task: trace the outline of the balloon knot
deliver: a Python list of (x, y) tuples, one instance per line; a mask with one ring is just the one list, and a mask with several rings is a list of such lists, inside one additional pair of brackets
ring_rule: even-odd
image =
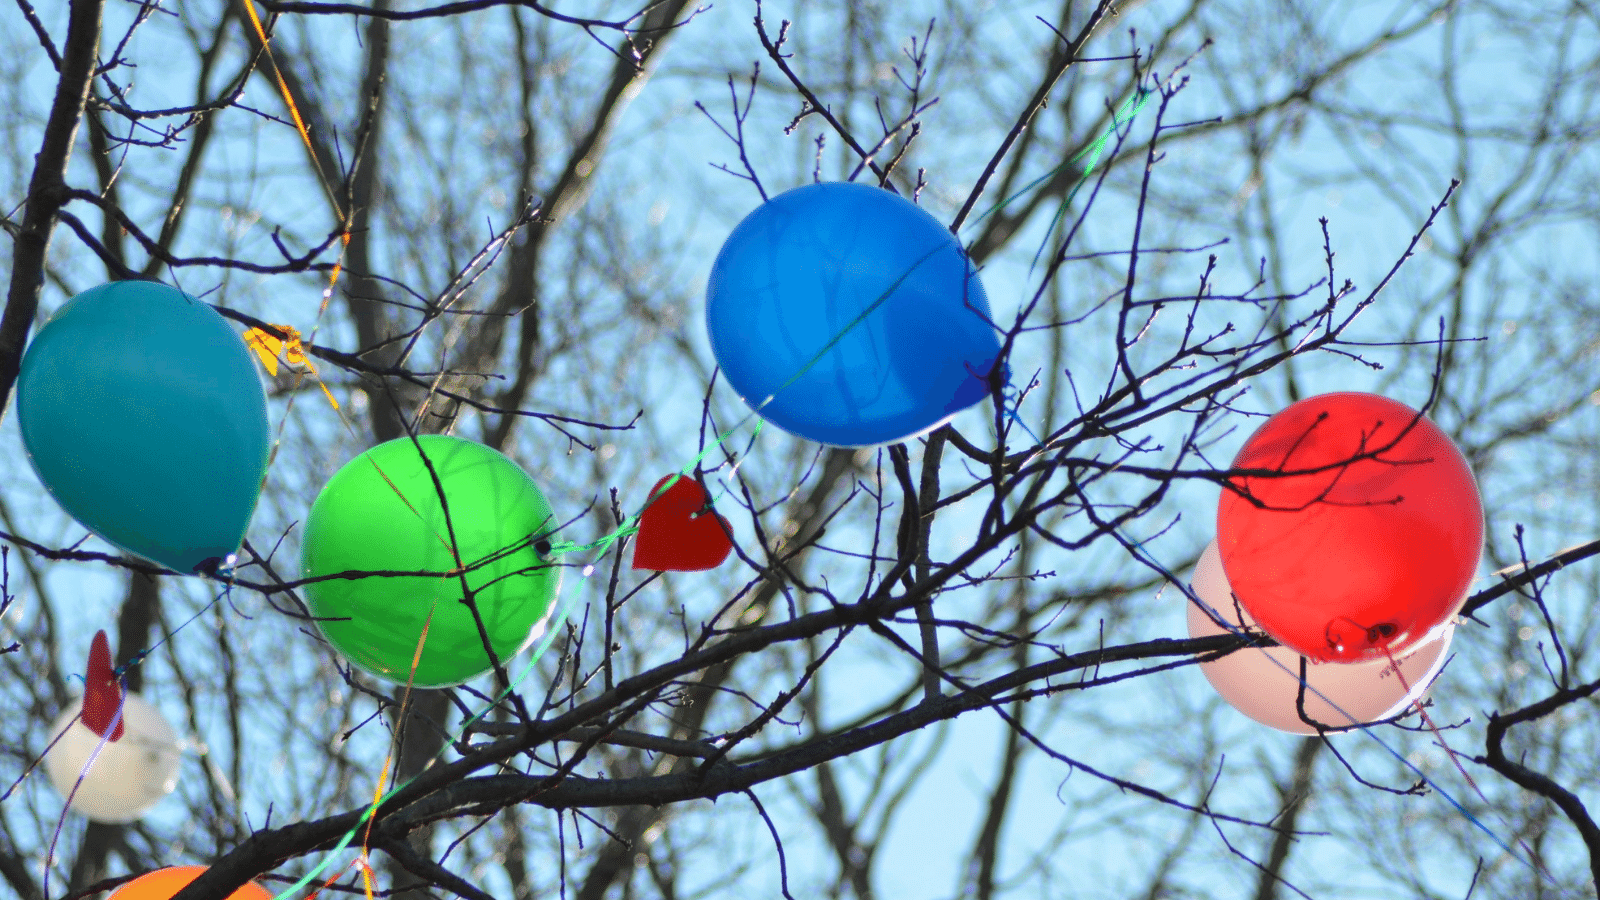
[(1393, 622), (1383, 622), (1368, 627), (1346, 617), (1339, 617), (1329, 622), (1325, 635), (1329, 647), (1336, 653), (1343, 653), (1347, 645), (1354, 639), (1364, 639), (1367, 648), (1384, 648), (1399, 631), (1399, 627)]
[(111, 674), (113, 679), (120, 684), (128, 672), (137, 665), (141, 664), (148, 651), (140, 651), (131, 659), (125, 663), (113, 669)]
[(221, 557), (209, 557), (196, 564), (191, 570), (192, 574), (224, 579), (232, 578), (235, 573), (235, 565), (237, 561), (237, 554), (231, 554)]

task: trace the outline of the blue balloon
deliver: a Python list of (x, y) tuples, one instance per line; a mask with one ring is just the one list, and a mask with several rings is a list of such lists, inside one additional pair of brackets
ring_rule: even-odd
[(213, 571), (240, 547), (265, 477), (270, 445), (265, 395), (247, 346), (212, 307), (174, 288), (151, 282), (123, 281), (85, 290), (60, 308), (35, 335), (22, 361), (17, 393), (18, 421), (30, 463), (55, 500), (82, 525), (125, 551), (180, 572)]
[(833, 183), (802, 186), (773, 198), (746, 217), (730, 234), (712, 267), (707, 290), (707, 324), (712, 351), (731, 387), (766, 420), (797, 436), (834, 446), (859, 447), (899, 442), (931, 430), (988, 394), (987, 379), (1000, 354), (1000, 342), (980, 280), (957, 239), (933, 217), (896, 194), (868, 185)]

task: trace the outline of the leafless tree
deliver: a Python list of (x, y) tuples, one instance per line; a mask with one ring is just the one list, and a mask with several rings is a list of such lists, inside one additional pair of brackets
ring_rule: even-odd
[[(324, 895), (360, 893), (367, 865), (382, 896), (416, 898), (799, 896), (1460, 897), (1593, 897), (1600, 851), (1593, 801), (1600, 533), (1600, 301), (1594, 293), (1600, 18), (1590, 4), (1449, 0), (1376, 4), (1214, 0), (987, 5), (959, 2), (605, 2), (236, 0), (228, 5), (17, 1), (0, 32), (0, 173), (12, 261), (0, 340), (0, 402), (11, 395), (28, 337), (64, 298), (110, 278), (160, 278), (204, 298), (241, 327), (299, 330), (318, 373), (269, 377), (277, 453), (234, 581), (172, 575), (93, 541), (21, 473), (1, 491), (0, 672), (8, 735), (0, 781), (0, 877), (23, 900), (91, 897), (162, 864), (209, 864), (181, 900), (222, 897), (249, 878), (282, 891), (326, 861)], [(1233, 452), (1261, 415), (1305, 396), (1353, 386), (1424, 406), (1472, 461), (1488, 508), (1488, 562), (1427, 712), (1364, 731), (1290, 740), (1248, 723), (1216, 700), (1193, 665), (1261, 638), (1182, 639), (1187, 570), (1210, 535)], [(564, 560), (579, 605), (535, 675), (508, 698), (484, 684), (409, 693), (352, 669), (315, 635), (298, 600), (299, 527), (316, 492), (342, 463), (374, 442), (442, 431), (482, 440), (528, 469), (581, 545), (618, 532), (658, 478), (692, 461), (736, 530), (736, 557), (707, 575), (632, 571), (627, 537)], [(860, 180), (914, 198), (951, 227), (983, 270), (1013, 378), (984, 404), (919, 439), (869, 451), (824, 447), (753, 426), (700, 340), (700, 282), (722, 235), (765, 197), (810, 180)], [(127, 687), (157, 702), (194, 741), (176, 798), (134, 826), (83, 824), (33, 772), (95, 628), (112, 632)], [(364, 822), (392, 751), (395, 792)], [(20, 442), (6, 439), (7, 472), (26, 471)]]

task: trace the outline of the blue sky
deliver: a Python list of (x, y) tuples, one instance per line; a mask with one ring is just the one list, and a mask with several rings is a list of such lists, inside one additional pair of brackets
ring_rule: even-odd
[[(670, 255), (643, 277), (670, 300), (667, 332), (682, 336), (705, 368), (712, 360), (700, 322), (705, 275), (726, 231), (760, 200), (752, 188), (711, 166), (737, 163), (733, 147), (690, 105), (698, 99), (725, 122), (729, 105), (720, 67), (743, 73), (761, 52), (750, 27), (750, 4), (728, 1), (700, 15), (626, 115), (606, 162), (620, 173), (596, 188), (623, 218), (651, 223)], [(1341, 86), (1349, 95), (1419, 121), (1390, 135), (1363, 137), (1371, 165), (1392, 177), (1385, 188), (1354, 179), (1344, 146), (1316, 120), (1274, 155), (1267, 176), (1283, 237), (1283, 282), (1296, 289), (1325, 274), (1318, 216), (1328, 216), (1339, 268), (1364, 293), (1387, 271), (1458, 168), (1453, 148), (1429, 128), (1440, 107), (1404, 59), (1428, 56), (1443, 38), (1436, 26), (1379, 63), (1357, 67)], [(1264, 818), (1277, 807), (1268, 782), (1282, 770), (1294, 743), (1222, 708), (1192, 668), (1029, 704), (1027, 715), (1056, 746), (1094, 767), (1184, 793), (1198, 776), (1174, 767), (1166, 743), (1216, 741), (1228, 754), (1217, 806)], [(1002, 871), (1017, 872), (1039, 853), (1056, 864), (1039, 883), (1045, 896), (1123, 896), (1183, 825), (1037, 754), (1023, 765), (1016, 813), (1008, 822)], [(923, 770), (880, 856), (877, 887), (885, 897), (954, 897), (1004, 730), (994, 716), (976, 715), (895, 748), (907, 760), (941, 737), (947, 749)], [(300, 241), (317, 239), (330, 225), (325, 202), (294, 173), (302, 152), (292, 131), (255, 118), (212, 151), (234, 178), (211, 181), (202, 200), (211, 215), (190, 226), (224, 231), (192, 238), (198, 247), (230, 243), (246, 255), (267, 253), (271, 224)], [(930, 184), (922, 205), (948, 220), (1025, 92), (1015, 75), (996, 68), (987, 80), (935, 84), (941, 102), (924, 116)], [(1574, 220), (1541, 227), (1500, 250), (1516, 291), (1475, 285), (1469, 295), (1502, 366), (1537, 363), (1541, 347), (1508, 323), (1539, 319), (1539, 273), (1551, 266), (1578, 283), (1594, 275), (1593, 226)], [(1238, 225), (1251, 223), (1248, 162), (1234, 139), (1171, 142), (1157, 178), (1200, 179), (1240, 203), (1203, 222), (1153, 215), (1149, 239), (1196, 245), (1230, 237), (1220, 255), (1222, 285), (1247, 284), (1260, 248), (1238, 238)], [(693, 459), (701, 391), (692, 366), (681, 362), (648, 382), (625, 385), (649, 410), (640, 432), (608, 438), (616, 451), (597, 460), (615, 482)], [(123, 579), (91, 564), (50, 566), (46, 586), (61, 619), (62, 659), (73, 660), (94, 629), (114, 619)], [(1490, 120), (1515, 107), (1527, 42), (1468, 25), (1460, 49), (1473, 113)], [(228, 303), (273, 321), (313, 323), (321, 297), (317, 278), (185, 272), (180, 283), (194, 291), (225, 281)], [(1424, 398), (1432, 359), (1375, 348), (1390, 368), (1378, 373), (1337, 358), (1296, 363), (1307, 392), (1369, 388), (1415, 405)], [(793, 98), (762, 90), (751, 126), (753, 154), (772, 192), (807, 179), (815, 122), (789, 137), (779, 130), (797, 109)], [(342, 457), (291, 452), (277, 463), (252, 538), (260, 543), (294, 519)], [(885, 642), (862, 634), (822, 674), (830, 719), (876, 700), (869, 687), (906, 674), (885, 661)], [(1448, 272), (1428, 251), (1412, 263), (1353, 331), (1358, 340), (1387, 341)], [(590, 497), (589, 460), (575, 462), (552, 432), (525, 428), (516, 450), (535, 478), (574, 509)], [(1229, 109), (1212, 65), (1248, 65), (1255, 50), (1248, 40), (1220, 35), (1168, 112), (1168, 121), (1201, 121)], [(1209, 540), (1215, 490), (1175, 490), (1153, 522), (1182, 521), (1151, 548), (1162, 559), (1183, 559)], [(1350, 866), (1349, 834), (1363, 826), (1331, 796), (1316, 823), (1340, 834), (1308, 840), (1290, 870), (1323, 884)], [(1504, 451), (1485, 490), (1496, 540), (1549, 496), (1526, 487), (1514, 448)], [(972, 10), (994, 45), (1033, 54), (1049, 37), (1034, 15), (1053, 15), (1054, 5), (1023, 3)], [(834, 870), (813, 830), (799, 827), (789, 790), (774, 785), (760, 795), (778, 811), (793, 876), (815, 882)], [(70, 544), (82, 531), (59, 514), (30, 476), (9, 481), (4, 500), (32, 537)], [(257, 598), (240, 597), (236, 609), (191, 624), (176, 653), (201, 629), (227, 627), (246, 652), (273, 653), (292, 630), (279, 623), (252, 635), (252, 623), (272, 615)], [(983, 278), (998, 320), (1007, 321), (1038, 282), (1027, 253), (1014, 250), (986, 266)], [(316, 395), (305, 395), (287, 422), (284, 445), (356, 449)], [(536, 406), (582, 411), (611, 375), (558, 361)], [(1214, 874), (1214, 897), (1242, 896), (1252, 875), (1207, 828), (1189, 871)], [(1098, 547), (1066, 558), (1045, 555), (1037, 566), (1081, 586), (1132, 569), (1120, 551)], [(1114, 632), (1117, 641), (1182, 636), (1182, 600), (1170, 590)], [(457, 134), (445, 115), (415, 123), (417, 137), (448, 143), (463, 180), (492, 177), (471, 151), (472, 138), (489, 145), (505, 136)], [(760, 881), (777, 879), (764, 828), (740, 797), (715, 807), (761, 867)], [(1506, 173), (1503, 150), (1475, 150), (1458, 202), (1467, 212), (1484, 203)], [(760, 485), (775, 486), (794, 468), (789, 441), (765, 431), (742, 470)], [(292, 740), (269, 762), (251, 760), (244, 812), (263, 818), (271, 782), (296, 765)], [(1114, 247), (1132, 227), (1124, 194), (1104, 197), (1090, 219), (1088, 247)], [(685, 576), (658, 590), (697, 617), (716, 609), (724, 583), (714, 576)], [(154, 106), (187, 102), (184, 73), (145, 63), (137, 72), (141, 102)], [(164, 22), (142, 30), (130, 50), (143, 60), (186, 60), (181, 38)], [(351, 29), (332, 26), (318, 33), (331, 84), (356, 65)], [(1383, 26), (1397, 4), (1342, 4), (1336, 12), (1350, 41)], [(1593, 534), (1593, 512), (1580, 507), (1565, 520), (1573, 533), (1534, 526), (1529, 544), (1555, 551)], [(407, 59), (423, 67), (454, 52), (441, 31), (404, 25)], [(971, 534), (977, 508), (963, 504), (941, 518), (935, 546), (949, 553)], [(1073, 302), (1098, 296), (1117, 282), (1086, 265), (1063, 278)], [(830, 40), (814, 10), (799, 14), (773, 5), (767, 19), (794, 18), (800, 49)], [(1481, 674), (1498, 657), (1468, 637), (1446, 677)], [(1481, 715), (1475, 691), (1438, 693), (1440, 722)], [(1099, 373), (1105, 348), (1080, 329), (1068, 351), (1072, 367)], [(1254, 384), (1244, 407), (1270, 413), (1286, 399), (1282, 381), (1269, 375)], [(1436, 875), (1443, 896), (1461, 896), (1472, 860), (1458, 853)], [(1021, 340), (1011, 366), (1021, 374), (1047, 364), (1043, 332)], [(61, 240), (70, 286), (81, 290), (104, 274)], [(879, 775), (870, 758), (843, 765), (846, 794), (862, 797)], [(461, 220), (482, 235), (510, 209), (489, 194)], [(13, 415), (0, 424), (0, 451), (15, 473), (25, 470)], [(1375, 744), (1355, 734), (1337, 739), (1375, 771), (1389, 773)], [(295, 727), (273, 711), (251, 722), (262, 747)], [(354, 333), (336, 313), (324, 322), (318, 341), (351, 347)], [(359, 733), (351, 757), (377, 763), (383, 736), (372, 728)], [(1373, 794), (1371, 814), (1395, 824), (1416, 808)], [(317, 678), (311, 654), (285, 653), (286, 679)], [(1193, 284), (1198, 260), (1152, 275), (1161, 284)], [(1383, 737), (1406, 752), (1427, 755), (1425, 737), (1388, 730)], [(1164, 5), (1148, 4), (1123, 18), (1151, 34)], [(251, 83), (245, 102), (277, 112), (276, 98), (260, 79)], [(849, 165), (836, 141), (824, 157), (824, 178), (841, 177)], [(1249, 431), (1243, 423), (1210, 451), (1224, 463)], [(190, 586), (170, 594), (179, 610), (197, 610), (204, 592)], [(729, 423), (743, 414), (736, 398), (720, 387), (715, 406)], [(1122, 100), (1091, 82), (1078, 102), (1093, 107)], [(986, 434), (987, 407), (957, 417), (961, 429)], [(564, 587), (592, 602), (602, 585), (569, 576)], [(1147, 141), (1156, 115), (1152, 106), (1132, 126), (1132, 142)], [(1259, 855), (1265, 836), (1230, 828), (1229, 837)], [(177, 829), (182, 806), (169, 801), (151, 821)], [(569, 102), (580, 103), (595, 70), (576, 71)], [(1431, 772), (1458, 797), (1466, 790), (1438, 760)], [(29, 82), (40, 90), (52, 74), (36, 52)], [(1195, 47), (1170, 48), (1156, 63), (1164, 73)], [(892, 34), (875, 65), (894, 62), (904, 34)], [(598, 304), (615, 301), (602, 279), (585, 276)], [(1014, 244), (1031, 251), (1043, 234), (1038, 220)], [(1114, 179), (1136, 179), (1141, 161), (1118, 161)], [(1594, 171), (1593, 151), (1567, 164), (1573, 173)], [(801, 54), (795, 64), (806, 76), (826, 80)], [(426, 270), (427, 264), (390, 258), (397, 269)], [(956, 597), (949, 606), (982, 610), (980, 602)], [(1101, 46), (1107, 55), (1128, 43), (1119, 35)], [(1565, 609), (1582, 602), (1557, 584)], [(562, 34), (563, 47), (588, 41), (580, 34)], [(220, 718), (197, 722), (203, 731), (222, 729)], [(1444, 421), (1468, 431), (1493, 424)], [(330, 707), (349, 699), (330, 687)], [(75, 175), (91, 177), (80, 154)], [(1121, 62), (1089, 64), (1115, 73)], [(309, 783), (326, 773), (296, 772)], [(593, 65), (592, 46), (576, 57)]]

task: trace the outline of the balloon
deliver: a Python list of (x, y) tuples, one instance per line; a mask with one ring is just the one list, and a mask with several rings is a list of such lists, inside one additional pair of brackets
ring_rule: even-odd
[(206, 304), (174, 288), (152, 282), (124, 281), (85, 290), (59, 309), (35, 335), (23, 359), (17, 385), (18, 420), (29, 460), (38, 476), (63, 509), (91, 531), (128, 552), (182, 573), (211, 570), (240, 547), (261, 489), (270, 449), (265, 394), (245, 345), (223, 318)]
[(137, 694), (126, 694), (122, 706), (123, 737), (114, 741), (100, 737), (81, 722), (82, 698), (65, 709), (51, 726), (50, 738), (60, 737), (44, 756), (44, 766), (51, 783), (64, 798), (71, 796), (70, 808), (95, 821), (106, 823), (127, 823), (138, 819), (175, 788), (181, 750), (180, 738), (160, 712)]
[[(166, 868), (150, 872), (124, 884), (110, 895), (109, 900), (169, 900), (208, 869), (206, 866), (183, 866)], [(254, 882), (249, 882), (228, 896), (228, 900), (272, 900), (273, 894)]]
[(712, 266), (707, 291), (707, 324), (712, 351), (730, 385), (763, 417), (796, 436), (835, 446), (858, 447), (900, 442), (932, 429), (989, 394), (986, 380), (999, 355), (1000, 345), (981, 283), (959, 242), (938, 221), (909, 201), (879, 188), (851, 183), (809, 184), (774, 197), (746, 217), (731, 233)]
[[(1419, 645), (1410, 655), (1397, 659), (1398, 676), (1388, 658), (1348, 663), (1307, 663), (1304, 705), (1307, 717), (1332, 729), (1370, 723), (1394, 717), (1425, 696), (1446, 660), (1454, 629), (1447, 626), (1438, 636)], [(1299, 717), (1300, 655), (1285, 647), (1244, 648), (1217, 660), (1200, 664), (1201, 670), (1218, 694), (1237, 710), (1260, 723), (1288, 733), (1308, 735), (1318, 731)], [(1215, 540), (1206, 547), (1195, 570), (1192, 586), (1195, 594), (1234, 626), (1251, 627), (1256, 623), (1234, 603)], [(1226, 633), (1198, 604), (1188, 603), (1188, 628), (1190, 637), (1197, 638)]]
[[(504, 663), (538, 637), (560, 583), (560, 571), (544, 552), (556, 525), (551, 508), (530, 477), (513, 462), (488, 446), (450, 436), (429, 435), (393, 440), (372, 448), (346, 464), (323, 488), (307, 517), (301, 556), (302, 575), (307, 578), (343, 572), (438, 572), (438, 576), (371, 576), (315, 582), (304, 587), (312, 615), (332, 619), (316, 622), (326, 639), (353, 664), (373, 674), (404, 685), (412, 675), (413, 660), (425, 629), (427, 637), (411, 683), (423, 688), (460, 684), (494, 668), (471, 610), (466, 604), (449, 537), (453, 534), (477, 608), (496, 656)], [(442, 485), (447, 504), (442, 505), (428, 464)]]
[(125, 724), (119, 715), (125, 693), (112, 668), (109, 645), (104, 630), (98, 630), (93, 638), (85, 677), (86, 689), (81, 705), (81, 723), (97, 736), (105, 737), (109, 734), (109, 741), (118, 741), (125, 735)]
[(657, 482), (650, 495), (653, 499), (640, 516), (632, 568), (665, 571), (696, 571), (713, 569), (727, 558), (732, 548), (731, 527), (725, 518), (711, 510), (710, 501), (699, 482), (687, 476), (678, 476), (669, 489), (661, 490), (672, 476), (667, 476)]
[[(1461, 453), (1436, 425), (1401, 403), (1366, 393), (1332, 393), (1296, 402), (1264, 423), (1245, 443), (1232, 468), (1305, 472), (1289, 476), (1233, 476), (1219, 503), (1216, 534), (1223, 566), (1240, 602), (1268, 634), (1313, 660), (1346, 662), (1402, 654), (1428, 638), (1459, 609), (1479, 563), (1483, 545), (1484, 513), (1471, 471)], [(1364, 452), (1377, 457), (1347, 462)], [(1261, 506), (1235, 493), (1244, 490)]]

